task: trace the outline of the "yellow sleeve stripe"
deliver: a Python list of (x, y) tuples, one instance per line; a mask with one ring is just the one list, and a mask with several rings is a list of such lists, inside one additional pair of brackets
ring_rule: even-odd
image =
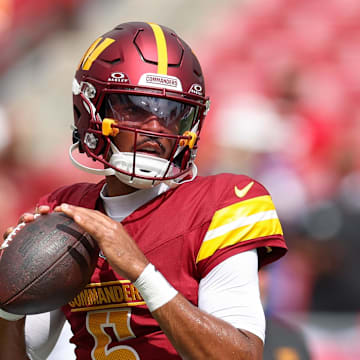
[(277, 215), (275, 208), (270, 196), (266, 195), (246, 200), (229, 206), (217, 211), (214, 215), (208, 230), (204, 238), (197, 257), (197, 262), (207, 258), (214, 254), (216, 250), (224, 248), (244, 241), (277, 234), (283, 234), (280, 222)]
[(227, 223), (231, 223), (237, 220), (257, 213), (271, 210), (275, 210), (275, 207), (270, 196), (266, 195), (253, 198), (233, 204), (220, 210), (216, 211), (212, 219), (212, 221), (209, 227), (209, 230), (215, 229)]
[(167, 75), (168, 65), (167, 46), (165, 37), (163, 31), (159, 25), (153, 23), (149, 23), (154, 33), (157, 48), (158, 58), (158, 64), (157, 73), (160, 74)]
[(211, 256), (218, 250), (238, 243), (257, 238), (267, 236), (278, 234), (282, 234), (282, 228), (279, 219), (277, 218), (272, 218), (258, 221), (247, 225), (235, 228), (229, 231), (225, 231), (222, 235), (221, 232), (211, 234), (216, 237), (206, 236), (207, 240), (204, 239), (199, 251), (196, 262), (198, 262)]
[[(278, 219), (277, 214), (275, 210), (271, 210), (269, 211), (261, 212), (245, 217), (241, 217), (230, 223), (225, 224), (217, 228), (212, 230), (208, 230), (203, 240), (203, 243), (219, 237), (239, 228), (241, 228), (249, 226), (253, 226), (258, 223), (267, 220)], [(266, 236), (265, 234), (261, 236)]]

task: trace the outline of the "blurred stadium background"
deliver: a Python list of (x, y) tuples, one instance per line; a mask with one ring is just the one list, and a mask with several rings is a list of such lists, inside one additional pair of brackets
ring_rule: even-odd
[[(170, 1), (118, 0), (0, 0), (0, 116), (0, 201), (2, 208), (0, 231), (16, 221), (21, 213), (32, 208), (39, 196), (61, 185), (84, 180), (97, 181), (95, 177), (72, 168), (66, 153), (71, 141), (72, 106), (71, 85), (74, 71), (82, 55), (94, 38), (121, 22), (140, 20), (157, 22), (175, 29), (195, 50), (202, 64), (212, 104), (200, 145), (198, 164), (201, 175), (222, 172), (238, 172), (253, 176), (264, 184), (272, 194), (283, 224), (290, 251), (284, 259), (269, 268), (270, 286), (266, 307), (268, 313), (284, 318), (303, 332), (310, 347), (313, 360), (360, 359), (360, 286), (359, 275), (360, 172), (360, 2), (356, 0), (222, 0), (174, 0)], [(285, 357), (280, 360), (296, 360), (296, 357)]]

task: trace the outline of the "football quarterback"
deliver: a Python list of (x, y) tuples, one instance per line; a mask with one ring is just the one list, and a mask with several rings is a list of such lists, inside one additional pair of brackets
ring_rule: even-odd
[[(154, 23), (130, 22), (119, 25), (94, 41), (85, 53), (78, 66), (72, 86), (74, 115), (73, 144), (70, 149), (70, 157), (75, 166), (87, 172), (104, 175), (104, 180), (98, 183), (78, 183), (62, 187), (42, 197), (38, 203), (39, 213), (44, 214), (54, 211), (64, 212), (95, 239), (100, 249), (97, 265), (89, 283), (74, 299), (50, 314), (26, 316), (25, 330), (22, 316), (0, 311), (0, 344), (3, 354), (14, 360), (26, 357), (56, 359), (56, 348), (51, 352), (65, 319), (72, 329), (66, 325), (60, 336), (61, 358), (85, 360), (226, 359), (261, 359), (265, 334), (265, 320), (259, 292), (258, 269), (284, 255), (287, 249), (279, 219), (270, 195), (261, 184), (245, 175), (221, 174), (210, 176), (197, 176), (195, 160), (204, 119), (210, 107), (200, 64), (190, 47), (171, 29)], [(88, 167), (74, 154), (78, 151), (93, 160), (102, 167)], [(34, 213), (22, 216), (24, 223), (33, 221)], [(65, 344), (70, 337), (74, 348)]]

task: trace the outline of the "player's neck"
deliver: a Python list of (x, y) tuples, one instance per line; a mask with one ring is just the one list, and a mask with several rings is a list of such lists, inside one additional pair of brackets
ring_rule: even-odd
[(107, 196), (117, 196), (126, 195), (138, 190), (139, 189), (137, 189), (119, 181), (115, 176), (108, 176), (107, 178), (106, 176), (107, 190)]

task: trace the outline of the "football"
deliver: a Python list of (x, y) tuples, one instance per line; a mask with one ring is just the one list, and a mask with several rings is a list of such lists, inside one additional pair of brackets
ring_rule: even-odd
[(54, 212), (46, 215), (37, 216), (35, 220), (26, 224), (19, 224), (5, 240), (0, 249), (0, 308), (8, 312), (16, 314), (35, 314), (50, 311), (60, 307), (73, 299), (89, 282), (96, 265), (99, 251), (95, 240), (71, 219), (63, 213)]

